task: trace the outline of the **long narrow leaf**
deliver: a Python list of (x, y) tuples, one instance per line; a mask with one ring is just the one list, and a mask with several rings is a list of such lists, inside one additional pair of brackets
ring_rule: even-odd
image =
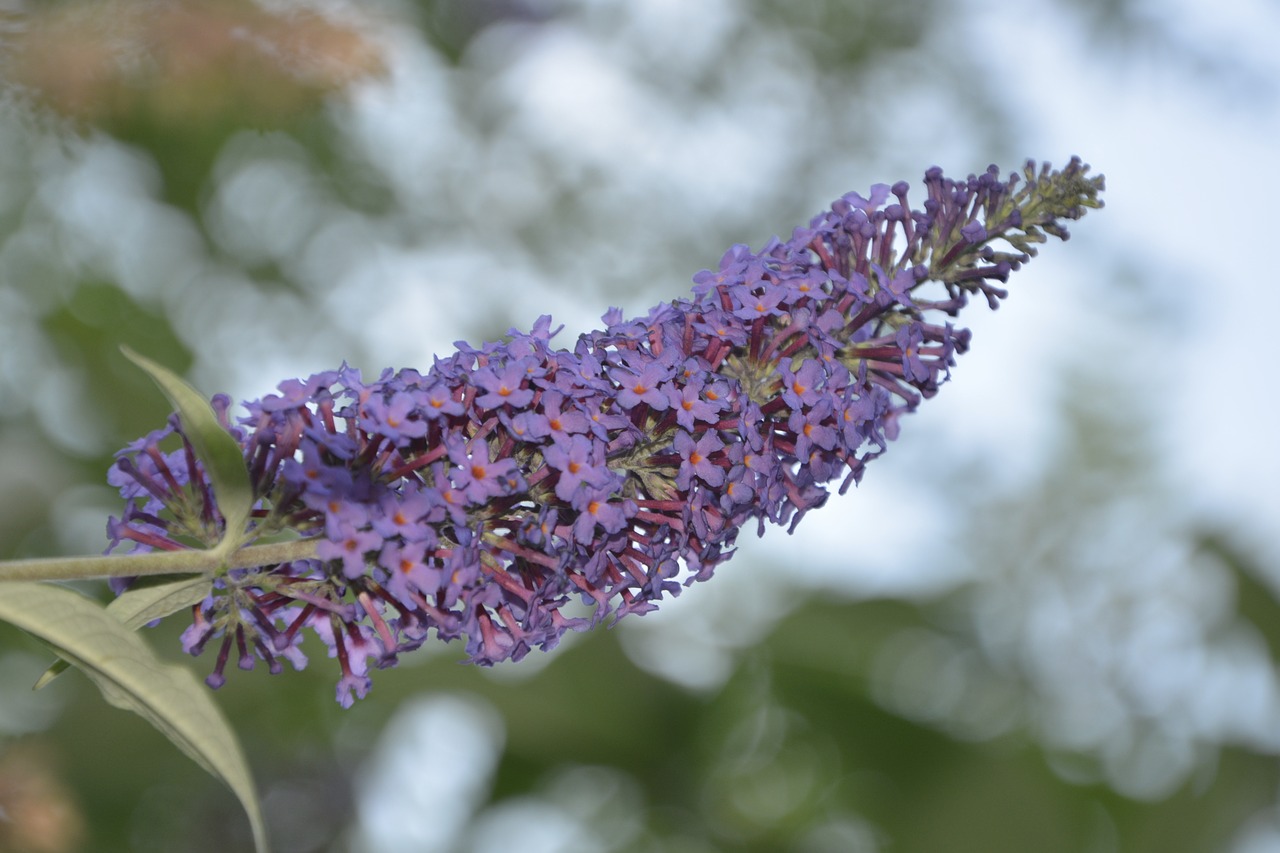
[(250, 820), (258, 853), (267, 853), (268, 847), (260, 805), (249, 769), (233, 731), (207, 691), (187, 669), (160, 661), (145, 643), (102, 607), (69, 589), (52, 585), (17, 582), (0, 587), (0, 617), (51, 645), (57, 654), (88, 675), (110, 704), (139, 714), (206, 770), (224, 782), (240, 800)]
[[(154, 586), (128, 590), (106, 605), (106, 611), (130, 630), (137, 630), (148, 623), (199, 603), (210, 593), (212, 581), (204, 577), (184, 579)], [(34, 685), (34, 689), (42, 689), (70, 666), (66, 659), (53, 663)]]
[(135, 630), (153, 621), (199, 603), (211, 593), (212, 581), (205, 577), (183, 579), (148, 587), (128, 590), (107, 604), (106, 611), (131, 630)]
[(126, 347), (121, 347), (123, 354), (152, 377), (179, 413), (183, 430), (205, 468), (219, 509), (226, 522), (226, 532), (218, 550), (228, 554), (244, 543), (246, 526), (254, 501), (251, 483), (241, 448), (232, 436), (219, 424), (210, 404), (198, 391), (168, 369)]

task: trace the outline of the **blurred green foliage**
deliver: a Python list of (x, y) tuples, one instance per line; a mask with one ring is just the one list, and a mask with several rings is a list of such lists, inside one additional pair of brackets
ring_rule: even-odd
[[(290, 835), (339, 834), (355, 815), (349, 785), (395, 709), (422, 692), (470, 694), (491, 703), (506, 723), (506, 749), (493, 780), (492, 801), (537, 793), (559, 770), (576, 766), (612, 768), (632, 778), (640, 794), (630, 804), (644, 829), (617, 850), (698, 849), (760, 851), (840, 848), (803, 845), (835, 826), (855, 826), (876, 844), (864, 849), (935, 850), (1151, 851), (1223, 849), (1246, 817), (1269, 805), (1280, 781), (1274, 757), (1225, 747), (1209, 767), (1156, 803), (1127, 799), (1099, 783), (1073, 785), (1056, 772), (1041, 746), (1019, 730), (988, 740), (969, 740), (887, 711), (871, 696), (872, 658), (888, 639), (903, 631), (936, 628), (929, 609), (893, 601), (807, 602), (743, 657), (722, 689), (693, 695), (634, 668), (617, 643), (615, 632), (600, 631), (583, 639), (530, 679), (513, 684), (457, 664), (452, 655), (378, 674), (374, 696), (345, 714), (332, 703), (330, 678), (320, 669), (270, 680), (239, 678), (221, 695), (260, 778), (280, 849), (346, 849), (342, 846), (290, 846)], [(139, 720), (108, 709), (82, 688), (52, 730), (39, 738), (53, 745), (93, 839), (87, 850), (246, 850), (247, 831), (234, 799)], [(294, 811), (270, 810), (289, 791), (299, 795)], [(177, 647), (173, 630), (151, 633), (159, 647)], [(448, 774), (451, 768), (425, 765), (422, 774)], [(610, 825), (595, 827), (606, 838)]]

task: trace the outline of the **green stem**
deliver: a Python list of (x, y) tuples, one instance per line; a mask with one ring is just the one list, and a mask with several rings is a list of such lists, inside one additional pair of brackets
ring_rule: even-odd
[(164, 551), (112, 556), (37, 559), (0, 562), (0, 581), (59, 581), (109, 577), (122, 577), (179, 574), (211, 574), (222, 569), (251, 568), (316, 558), (317, 539), (304, 539), (239, 548), (224, 560), (212, 550)]

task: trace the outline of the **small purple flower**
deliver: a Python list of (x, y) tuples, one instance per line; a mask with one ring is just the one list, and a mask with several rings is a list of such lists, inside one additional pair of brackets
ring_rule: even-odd
[(371, 526), (376, 533), (385, 539), (396, 537), (408, 542), (423, 542), (434, 548), (437, 537), (435, 525), (445, 516), (444, 504), (439, 490), (431, 487), (416, 488), (406, 488), (403, 494), (389, 492), (379, 501), (377, 513), (372, 513)]
[(744, 465), (737, 465), (729, 470), (722, 488), (719, 503), (721, 509), (727, 514), (732, 515), (741, 508), (750, 505), (755, 497), (755, 490), (754, 486), (755, 474)]
[(588, 428), (594, 437), (601, 441), (608, 442), (613, 435), (628, 428), (630, 424), (629, 420), (624, 415), (612, 411), (605, 407), (607, 400), (594, 399), (586, 401), (584, 409)]
[(380, 657), (382, 653), (377, 640), (366, 627), (350, 622), (336, 624), (320, 618), (311, 626), (330, 649), (330, 656), (338, 660), (342, 675), (336, 688), (336, 697), (342, 708), (350, 708), (356, 698), (364, 698), (373, 685), (368, 675), (368, 659)]
[(737, 286), (729, 289), (735, 305), (734, 316), (747, 321), (781, 315), (784, 311), (780, 306), (787, 295), (787, 290), (772, 286), (759, 293), (757, 288), (745, 286)]
[(707, 387), (705, 378), (699, 375), (690, 378), (686, 384), (680, 387), (668, 386), (668, 396), (678, 424), (685, 430), (692, 432), (697, 422), (714, 423), (726, 406), (726, 400), (729, 394), (728, 388), (723, 382)]
[(688, 433), (677, 430), (674, 441), (674, 448), (681, 458), (682, 462), (675, 481), (678, 488), (686, 490), (691, 487), (692, 480), (695, 475), (708, 485), (714, 487), (722, 485), (725, 478), (725, 471), (710, 458), (723, 449), (725, 445), (714, 431), (709, 430), (696, 440)]
[(415, 595), (430, 595), (443, 584), (443, 569), (427, 559), (428, 544), (422, 541), (400, 544), (389, 540), (383, 546), (378, 558), (378, 563), (386, 572), (385, 588), (399, 601), (412, 601)]
[(717, 308), (710, 308), (703, 313), (701, 318), (695, 321), (693, 327), (696, 332), (708, 338), (721, 341), (732, 346), (742, 346), (746, 344), (748, 337), (748, 329), (742, 325), (734, 315)]
[(543, 414), (533, 411), (523, 410), (513, 416), (504, 411), (499, 413), (499, 420), (510, 434), (519, 441), (534, 441), (546, 437), (550, 432), (550, 427), (547, 417)]
[(563, 393), (548, 391), (543, 396), (541, 403), (542, 410), (546, 419), (548, 434), (554, 438), (566, 438), (572, 434), (585, 433), (590, 428), (587, 417), (582, 411), (566, 405), (568, 401)]
[(462, 490), (468, 501), (475, 503), (482, 503), (490, 498), (508, 494), (524, 487), (514, 458), (491, 459), (489, 446), (485, 440), (476, 438), (464, 445), (455, 444), (448, 450), (448, 456), (455, 466), (450, 472), (450, 480), (456, 488)]
[(423, 416), (430, 419), (462, 415), (466, 410), (453, 389), (441, 382), (435, 382), (425, 389), (423, 393), (424, 403), (422, 408)]
[(267, 395), (261, 402), (262, 410), (269, 413), (301, 408), (305, 405), (316, 401), (317, 395), (323, 393), (338, 380), (340, 371), (326, 371), (314, 375), (305, 381), (289, 379), (279, 384), (280, 395)]
[(620, 387), (616, 398), (618, 405), (625, 409), (631, 409), (643, 402), (656, 411), (665, 411), (669, 404), (667, 396), (660, 386), (670, 378), (671, 370), (657, 361), (651, 361), (639, 373), (624, 369), (615, 371), (614, 376)]
[(497, 409), (507, 406), (514, 408), (521, 408), (528, 405), (533, 398), (533, 392), (527, 388), (522, 387), (525, 380), (529, 378), (536, 363), (532, 358), (521, 358), (500, 369), (482, 368), (476, 372), (474, 378), (475, 384), (487, 392), (476, 398), (476, 404), (486, 409)]
[(597, 490), (610, 490), (617, 485), (617, 476), (605, 465), (603, 447), (582, 435), (575, 435), (568, 439), (556, 442), (543, 449), (543, 457), (549, 466), (559, 472), (554, 494), (562, 501), (571, 502), (581, 486)]
[(880, 289), (876, 295), (876, 299), (879, 304), (887, 305), (900, 304), (910, 307), (915, 307), (910, 296), (911, 291), (919, 282), (912, 267), (900, 269), (891, 274), (887, 273), (876, 264), (872, 264), (871, 268), (875, 273), (875, 279)]
[(400, 391), (393, 394), (389, 402), (384, 404), (380, 400), (372, 399), (366, 404), (366, 412), (376, 425), (372, 431), (396, 441), (407, 439), (421, 438), (426, 434), (428, 425), (426, 421), (418, 417), (419, 402), (414, 395), (404, 391)]
[(365, 556), (367, 552), (379, 550), (383, 541), (376, 532), (361, 527), (349, 520), (340, 518), (334, 523), (329, 525), (328, 537), (317, 544), (317, 557), (322, 560), (341, 563), (343, 577), (350, 579), (360, 577), (365, 573), (367, 566)]
[(882, 388), (871, 388), (863, 386), (849, 386), (843, 393), (837, 419), (842, 436), (841, 441), (846, 447), (855, 450), (865, 441), (869, 440), (879, 445), (882, 450), (885, 445), (885, 439), (881, 432), (880, 422), (890, 408), (890, 395)]
[(909, 381), (922, 382), (929, 380), (932, 374), (929, 366), (922, 357), (921, 348), (924, 343), (924, 337), (919, 324), (911, 324), (898, 330), (895, 336), (897, 344), (902, 353), (903, 376)]
[(627, 501), (611, 501), (612, 494), (609, 490), (592, 487), (585, 487), (575, 492), (571, 506), (577, 511), (578, 517), (573, 526), (574, 541), (581, 543), (589, 543), (595, 539), (595, 531), (598, 526), (609, 533), (617, 533), (625, 527), (627, 522), (629, 505)]
[(850, 192), (843, 196), (841, 200), (834, 205), (834, 209), (838, 212), (852, 208), (869, 213), (873, 212), (887, 200), (891, 189), (889, 185), (881, 183), (876, 183), (870, 189), (871, 194), (869, 199), (862, 197), (858, 192)]
[(789, 408), (793, 410), (816, 404), (821, 398), (826, 376), (821, 363), (812, 359), (804, 362), (793, 373), (791, 364), (779, 365), (781, 378), (784, 386), (783, 399)]
[(838, 435), (834, 425), (832, 401), (823, 399), (810, 409), (793, 411), (787, 423), (788, 427), (796, 436), (794, 454), (799, 459), (809, 459), (814, 447), (830, 451), (836, 446)]

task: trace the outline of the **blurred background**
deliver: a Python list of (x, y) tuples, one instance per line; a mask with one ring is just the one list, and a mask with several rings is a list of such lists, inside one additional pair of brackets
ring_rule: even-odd
[[(375, 676), (372, 695), (344, 713), (332, 699), (336, 668), (315, 649), (305, 673), (234, 672), (218, 697), (245, 743), (278, 851), (575, 851), (1232, 851), (1280, 851), (1280, 649), (1277, 404), (1265, 385), (1275, 359), (1264, 336), (1280, 305), (1270, 264), (1280, 122), (1280, 9), (1262, 0), (1032, 0), (1015, 6), (966, 0), (419, 0), (365, 2), (3, 1), (0, 18), (0, 558), (100, 553), (117, 501), (104, 482), (113, 451), (164, 421), (168, 406), (118, 349), (124, 343), (182, 372), (203, 391), (257, 399), (283, 380), (338, 366), (426, 368), (456, 340), (487, 341), (551, 312), (567, 345), (613, 304), (633, 315), (678, 295), (730, 245), (785, 235), (844, 192), (921, 176), (934, 163), (955, 175), (1078, 154), (1107, 176), (1106, 204), (1011, 280), (1011, 297), (996, 315), (972, 306), (973, 349), (856, 490), (808, 516), (793, 536), (744, 537), (738, 557), (661, 610), (492, 671), (458, 665), (459, 647), (434, 646)], [(0, 625), (0, 851), (217, 851), (249, 849), (248, 828), (235, 799), (138, 718), (107, 706), (78, 675), (31, 693), (49, 655), (16, 631)], [(148, 633), (156, 648), (205, 674), (214, 661), (180, 658), (174, 620)]]

